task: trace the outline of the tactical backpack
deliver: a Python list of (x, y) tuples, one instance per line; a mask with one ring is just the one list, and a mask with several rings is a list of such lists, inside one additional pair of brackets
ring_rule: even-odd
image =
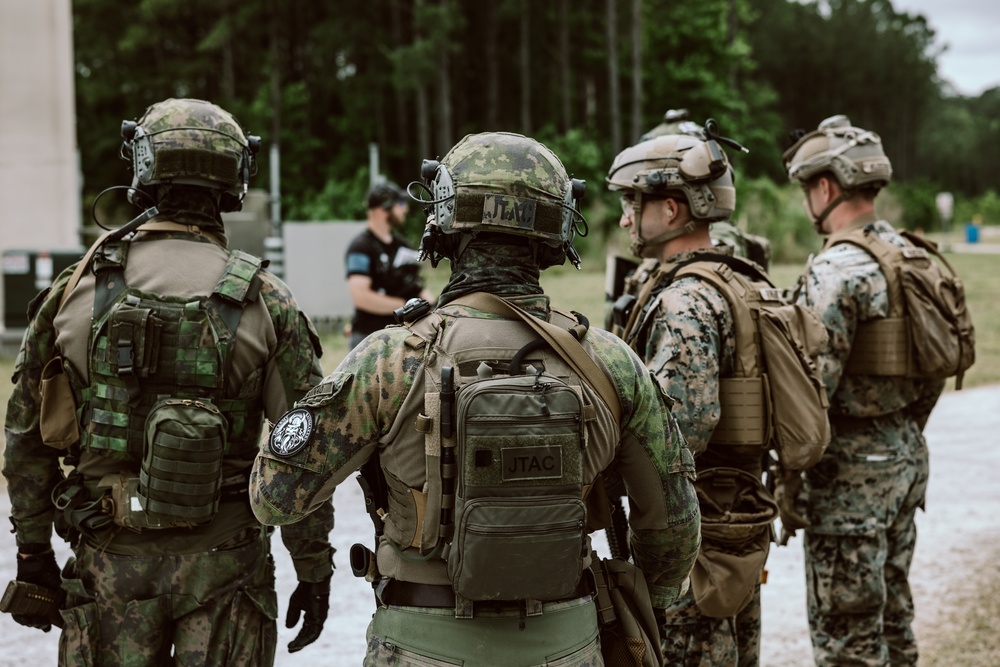
[(630, 314), (623, 336), (634, 348), (641, 348), (652, 319), (657, 298), (670, 283), (682, 277), (693, 276), (714, 286), (727, 299), (733, 318), (735, 334), (734, 374), (719, 380), (720, 419), (712, 434), (711, 443), (725, 445), (757, 445), (776, 450), (783, 466), (789, 469), (806, 469), (819, 460), (831, 436), (827, 410), (829, 404), (816, 359), (828, 340), (826, 328), (816, 314), (804, 307), (786, 303), (781, 293), (755, 265), (743, 259), (715, 254), (700, 254), (683, 263), (659, 266), (642, 291)]
[[(588, 554), (586, 536), (588, 531), (583, 462), (587, 439), (586, 421), (595, 417), (594, 406), (586, 405), (580, 379), (592, 386), (618, 417), (621, 408), (612, 384), (568, 329), (541, 321), (516, 306), (489, 294), (477, 293), (452, 302), (497, 314), (518, 316), (540, 335), (506, 362), (481, 363), (473, 370), (436, 344), (425, 360), (426, 388), (423, 422), (428, 444), (426, 522), (434, 522), (457, 600), (456, 614), (461, 617), (472, 613), (467, 601), (546, 601), (569, 597), (578, 588)], [(525, 358), (553, 359), (549, 346), (573, 369), (570, 377), (560, 377), (525, 362)], [(575, 336), (582, 337), (587, 325), (577, 325)]]
[(933, 242), (906, 231), (898, 232), (910, 245), (901, 247), (882, 239), (870, 225), (848, 229), (830, 236), (825, 247), (848, 243), (861, 247), (877, 261), (888, 284), (889, 310), (887, 317), (859, 323), (845, 373), (941, 379), (956, 376), (955, 389), (961, 389), (964, 373), (975, 362), (975, 331), (966, 303), (963, 283)]

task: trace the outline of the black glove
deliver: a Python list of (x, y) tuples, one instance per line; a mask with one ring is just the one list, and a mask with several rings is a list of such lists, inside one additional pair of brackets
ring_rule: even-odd
[(315, 641), (320, 635), (328, 615), (331, 576), (319, 582), (299, 582), (297, 587), (290, 597), (288, 610), (286, 616), (286, 628), (292, 628), (298, 623), (300, 615), (304, 613), (303, 625), (299, 633), (287, 646), (290, 653), (297, 652)]
[[(50, 546), (46, 544), (26, 544), (20, 546), (17, 557), (17, 580), (37, 585), (58, 592), (61, 588), (60, 569), (57, 564), (55, 555)], [(12, 614), (14, 621), (25, 626), (40, 629), (48, 633), (52, 626), (51, 620), (44, 616)]]

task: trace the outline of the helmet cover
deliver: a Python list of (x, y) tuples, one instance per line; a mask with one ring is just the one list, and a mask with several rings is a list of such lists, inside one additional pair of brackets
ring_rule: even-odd
[(886, 186), (891, 181), (892, 169), (891, 164), (884, 152), (881, 140), (877, 133), (853, 126), (847, 116), (837, 115), (824, 120), (815, 131), (805, 134), (783, 154), (782, 158), (791, 182), (801, 185), (820, 174), (831, 173), (843, 190), (852, 191), (866, 186), (880, 188)]

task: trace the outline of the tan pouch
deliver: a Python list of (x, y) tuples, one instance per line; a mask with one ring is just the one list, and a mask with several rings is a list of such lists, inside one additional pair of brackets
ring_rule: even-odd
[(736, 615), (750, 602), (767, 558), (772, 535), (771, 525), (779, 510), (771, 495), (754, 475), (738, 469), (720, 467), (699, 471), (696, 484), (702, 515), (702, 546), (691, 574), (691, 588), (696, 604), (703, 615), (715, 618), (728, 618)]
[(47, 363), (42, 372), (41, 381), (40, 434), (44, 444), (59, 450), (67, 449), (79, 440), (79, 428), (77, 419), (75, 399), (63, 366), (62, 356), (56, 356)]

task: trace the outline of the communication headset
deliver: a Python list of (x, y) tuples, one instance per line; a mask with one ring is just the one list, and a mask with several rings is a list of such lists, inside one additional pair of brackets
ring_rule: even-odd
[(247, 135), (245, 142), (238, 137), (224, 131), (207, 127), (186, 126), (172, 127), (154, 132), (148, 132), (135, 121), (123, 120), (121, 126), (121, 135), (124, 140), (119, 154), (130, 163), (133, 174), (133, 180), (128, 192), (127, 198), (129, 202), (141, 206), (135, 193), (160, 181), (154, 179), (156, 163), (156, 153), (153, 148), (152, 136), (166, 132), (186, 131), (213, 132), (224, 136), (241, 145), (241, 155), (239, 163), (239, 186), (234, 188), (211, 182), (206, 179), (178, 177), (167, 178), (162, 181), (183, 184), (189, 184), (221, 190), (220, 207), (221, 212), (233, 212), (241, 210), (243, 200), (248, 190), (249, 179), (257, 172), (256, 156), (261, 148), (261, 138), (256, 135)]
[[(429, 219), (420, 243), (420, 260), (430, 259), (432, 267), (436, 267), (442, 258), (456, 259), (474, 236), (476, 232), (461, 234), (457, 233), (455, 216), (457, 207), (456, 192), (453, 178), (446, 165), (437, 160), (423, 159), (421, 167), (421, 181), (412, 181), (406, 189), (409, 196), (423, 206)], [(570, 178), (562, 204), (562, 219), (560, 239), (547, 239), (540, 235), (536, 237), (530, 234), (513, 234), (529, 238), (532, 242), (541, 269), (563, 264), (567, 256), (579, 271), (581, 258), (571, 243), (577, 235), (584, 237), (590, 232), (587, 222), (579, 210), (579, 203), (586, 191), (586, 180)], [(430, 199), (423, 199), (413, 194), (413, 187), (421, 189), (430, 195)], [(547, 202), (536, 202), (537, 206)]]

